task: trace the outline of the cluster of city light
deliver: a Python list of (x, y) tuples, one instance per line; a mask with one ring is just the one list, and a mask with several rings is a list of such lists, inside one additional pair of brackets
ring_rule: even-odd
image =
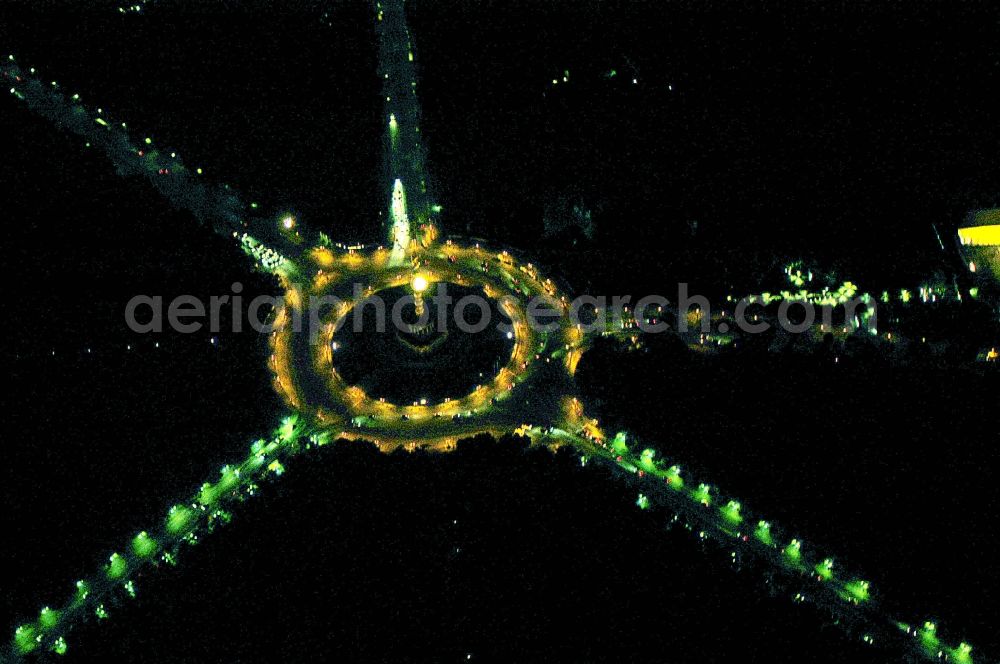
[(142, 12), (145, 7), (152, 3), (153, 0), (139, 0), (137, 3), (117, 7), (117, 9), (120, 14), (128, 14), (132, 13), (137, 14)]
[[(810, 291), (805, 285), (814, 281), (814, 271), (809, 269), (803, 270), (802, 261), (797, 261), (785, 266), (784, 272), (789, 282), (801, 290), (795, 291), (782, 290), (777, 295), (768, 292), (746, 298), (751, 303), (760, 302), (766, 305), (784, 300), (796, 302), (806, 302), (823, 306), (834, 306), (847, 303), (858, 297), (867, 303), (871, 301), (871, 295), (867, 293), (858, 294), (858, 287), (850, 281), (845, 281), (835, 291), (825, 287), (819, 292)], [(925, 282), (918, 287), (917, 292), (922, 303), (934, 303), (954, 297), (957, 301), (962, 301), (962, 294), (955, 284), (944, 283), (940, 279), (936, 282)], [(894, 301), (907, 305), (913, 300), (914, 294), (910, 289), (903, 288), (897, 291), (883, 290), (879, 298), (882, 303), (890, 303)], [(987, 233), (973, 233), (986, 227), (975, 227), (970, 229), (959, 229), (959, 235), (963, 243), (978, 245), (994, 239)], [(975, 262), (971, 260), (968, 266), (970, 272), (975, 273), (977, 269)]]
[(274, 273), (278, 273), (286, 269), (291, 265), (288, 259), (277, 251), (265, 245), (246, 233), (238, 234), (234, 230), (233, 237), (238, 237), (242, 248), (247, 255), (253, 258), (256, 264), (265, 271)]
[(811, 283), (814, 279), (814, 273), (810, 270), (803, 272), (801, 268), (801, 263), (796, 262), (786, 266), (784, 272), (789, 282), (800, 288), (795, 292), (785, 289), (781, 290), (778, 294), (764, 292), (758, 295), (749, 295), (744, 299), (751, 304), (760, 303), (768, 305), (774, 302), (786, 301), (793, 302), (804, 302), (821, 306), (835, 306), (849, 302), (858, 296), (858, 288), (852, 281), (844, 281), (835, 290), (825, 286), (819, 291), (812, 291), (805, 287), (807, 283)]
[[(745, 296), (744, 301), (749, 304), (769, 305), (778, 302), (797, 302), (829, 307), (858, 302), (864, 305), (842, 331), (846, 332), (863, 328), (873, 335), (877, 335), (878, 331), (872, 323), (876, 313), (876, 299), (868, 292), (861, 292), (853, 282), (845, 281), (835, 289), (825, 287), (818, 291), (812, 291), (804, 286), (814, 281), (816, 275), (812, 269), (804, 269), (800, 260), (785, 266), (784, 272), (789, 282), (799, 287), (799, 291), (782, 290), (778, 293), (764, 292), (760, 294)], [(948, 284), (939, 279), (923, 283), (916, 289), (883, 290), (878, 299), (882, 303), (908, 305), (918, 300), (925, 305), (948, 301), (963, 301), (963, 295), (956, 283)], [(967, 294), (975, 300), (979, 295), (979, 287), (971, 287)], [(891, 341), (893, 337), (892, 333), (886, 333), (885, 339)], [(975, 265), (971, 263), (970, 270), (975, 273)], [(689, 322), (694, 326), (698, 320)], [(727, 299), (733, 302), (733, 295)]]

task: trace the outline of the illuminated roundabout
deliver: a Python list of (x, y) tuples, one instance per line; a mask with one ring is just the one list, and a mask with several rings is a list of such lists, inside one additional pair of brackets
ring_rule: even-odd
[[(584, 430), (601, 439), (595, 422), (586, 420), (575, 392), (573, 375), (590, 336), (570, 321), (568, 299), (530, 263), (520, 264), (508, 251), (492, 252), (478, 245), (469, 247), (449, 242), (414, 251), (410, 264), (391, 268), (387, 249), (367, 254), (350, 251), (338, 253), (322, 246), (306, 253), (315, 274), (307, 287), (283, 277), (285, 296), (272, 325), (270, 362), (276, 388), (289, 406), (342, 437), (372, 440), (385, 452), (400, 447), (451, 450), (459, 439), (485, 432), (496, 436), (517, 431)], [(335, 332), (351, 324), (360, 291), (365, 299), (403, 287), (413, 292), (413, 298), (425, 300), (439, 283), (482, 293), (508, 320), (513, 342), (509, 357), (494, 375), (474, 379), (475, 386), (469, 393), (433, 403), (416, 396), (409, 403), (394, 403), (347, 382), (333, 364)], [(318, 339), (312, 340), (307, 325), (296, 326), (292, 321), (309, 319), (310, 302), (336, 301), (322, 313)], [(555, 314), (544, 320), (549, 324), (543, 332), (529, 323), (528, 304), (534, 298), (542, 298)]]

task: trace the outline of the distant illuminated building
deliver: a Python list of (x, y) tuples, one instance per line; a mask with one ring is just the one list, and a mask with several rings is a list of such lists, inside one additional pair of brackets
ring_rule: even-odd
[(957, 232), (962, 256), (967, 268), (977, 287), (995, 287), (1000, 285), (1000, 208), (993, 208), (970, 213), (964, 227), (959, 228)]

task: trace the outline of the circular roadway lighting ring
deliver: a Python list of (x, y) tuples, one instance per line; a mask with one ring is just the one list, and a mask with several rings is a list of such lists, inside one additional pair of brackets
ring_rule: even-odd
[[(462, 412), (479, 409), (492, 399), (501, 396), (509, 390), (511, 385), (523, 378), (533, 359), (529, 349), (536, 347), (537, 338), (526, 321), (526, 311), (515, 298), (498, 302), (498, 307), (512, 319), (515, 342), (508, 362), (497, 374), (481, 383), (482, 387), (456, 399), (450, 399), (442, 404), (412, 406), (377, 400), (367, 396), (357, 387), (344, 384), (332, 365), (332, 353), (326, 351), (336, 332), (359, 303), (355, 301), (344, 302), (338, 309), (334, 320), (324, 319), (319, 343), (313, 346), (313, 367), (321, 376), (325, 376), (331, 394), (344, 396), (341, 402), (352, 416), (386, 416), (393, 413), (404, 414), (413, 419), (420, 419), (436, 414), (449, 417)], [(458, 282), (456, 276), (445, 272), (439, 272), (439, 283), (451, 283), (464, 286), (479, 285), (496, 292), (496, 283), (490, 279), (480, 278), (471, 283), (468, 279)], [(365, 291), (367, 298), (389, 289), (398, 287), (401, 277), (397, 275), (381, 283), (369, 284)]]
[[(524, 425), (509, 413), (504, 423), (492, 404), (502, 402), (518, 385), (530, 381), (537, 374), (562, 373), (564, 381), (546, 381), (571, 387), (573, 370), (584, 348), (584, 335), (569, 321), (567, 303), (550, 280), (544, 279), (531, 264), (522, 268), (509, 253), (451, 244), (413, 255), (425, 280), (481, 288), (513, 322), (514, 345), (508, 363), (469, 394), (434, 405), (398, 405), (368, 396), (359, 387), (345, 385), (333, 367), (331, 346), (333, 335), (358, 302), (352, 297), (344, 297), (337, 308), (324, 318), (317, 343), (311, 343), (308, 364), (295, 351), (294, 313), (302, 314), (303, 293), (301, 287), (288, 283), (284, 306), (276, 313), (270, 362), (276, 390), (292, 408), (313, 415), (318, 422), (330, 426), (349, 426), (355, 418), (364, 418), (373, 425), (357, 435), (384, 445), (415, 445), (449, 450), (457, 438), (482, 433), (502, 434)], [(307, 254), (318, 269), (306, 295), (319, 296), (342, 292), (357, 283), (364, 283), (363, 298), (391, 288), (412, 285), (413, 267), (390, 267), (387, 251), (337, 253), (325, 247), (316, 247)], [(552, 298), (562, 313), (557, 331), (540, 335), (528, 324), (527, 301), (538, 295)], [(321, 378), (331, 401), (323, 406), (306, 403), (296, 377), (303, 367)], [(570, 401), (564, 392), (556, 392), (547, 399), (559, 410), (558, 422), (577, 419), (578, 414), (564, 405)], [(536, 356), (553, 354), (563, 348), (569, 350), (558, 363), (535, 363)], [(451, 418), (456, 415), (469, 424), (455, 427)]]
[[(529, 355), (530, 349), (536, 346), (537, 340), (531, 329), (518, 314), (525, 312), (507, 306), (504, 312), (509, 316), (513, 313), (514, 329), (518, 331), (508, 362), (494, 376), (481, 382), (481, 387), (463, 396), (435, 405), (420, 404), (413, 406), (378, 400), (368, 396), (358, 386), (350, 386), (344, 383), (332, 365), (332, 353), (328, 352), (335, 330), (339, 329), (358, 303), (350, 303), (344, 307), (335, 321), (324, 321), (320, 343), (313, 345), (313, 367), (320, 375), (325, 377), (329, 391), (333, 396), (342, 395), (341, 404), (347, 408), (352, 416), (377, 416), (384, 417), (394, 414), (405, 414), (412, 419), (420, 419), (436, 415), (449, 417), (481, 408), (493, 399), (501, 397), (514, 385), (525, 378), (532, 365), (533, 355)], [(371, 295), (376, 295), (393, 286), (374, 290)]]

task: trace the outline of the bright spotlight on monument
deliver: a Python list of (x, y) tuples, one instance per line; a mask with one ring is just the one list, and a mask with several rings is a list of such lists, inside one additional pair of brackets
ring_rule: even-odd
[(426, 291), (429, 285), (427, 280), (424, 276), (420, 275), (416, 275), (413, 279), (411, 285), (413, 290), (417, 293), (421, 293)]

